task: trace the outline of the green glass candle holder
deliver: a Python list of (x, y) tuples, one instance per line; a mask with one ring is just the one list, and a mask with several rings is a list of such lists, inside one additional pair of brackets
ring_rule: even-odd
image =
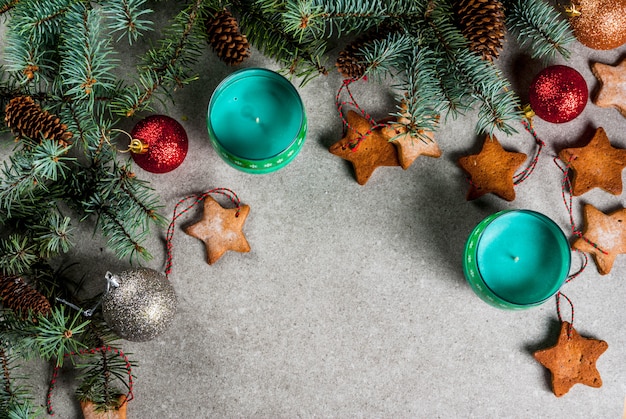
[(234, 72), (223, 80), (217, 87), (210, 100), (207, 116), (207, 124), (210, 140), (217, 153), (231, 166), (244, 172), (261, 174), (272, 172), (284, 167), (294, 159), (303, 146), (307, 132), (307, 119), (302, 101), (297, 91), (290, 81), (276, 72), (260, 68), (248, 68)]
[(571, 261), (571, 253), (568, 241), (561, 229), (549, 218), (542, 214), (531, 210), (504, 210), (487, 217), (478, 224), (471, 233), (465, 246), (464, 259), (464, 274), (473, 291), (483, 300), (491, 305), (502, 309), (515, 310), (526, 309), (540, 305), (556, 294), (567, 278), (569, 273)]

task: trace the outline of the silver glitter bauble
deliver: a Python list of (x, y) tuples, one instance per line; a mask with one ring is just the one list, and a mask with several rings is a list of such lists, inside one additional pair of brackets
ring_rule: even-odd
[(105, 321), (120, 337), (132, 341), (147, 341), (165, 331), (172, 321), (176, 311), (177, 299), (173, 288), (169, 280), (162, 274), (154, 270), (145, 268), (139, 268), (122, 272), (116, 275), (107, 272), (106, 276), (108, 283), (107, 291), (102, 299), (102, 310)]

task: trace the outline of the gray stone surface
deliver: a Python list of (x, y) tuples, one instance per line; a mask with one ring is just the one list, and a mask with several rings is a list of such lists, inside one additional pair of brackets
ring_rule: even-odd
[[(626, 147), (625, 120), (616, 110), (599, 108), (589, 103), (582, 115), (570, 123), (555, 125), (536, 119), (534, 128), (547, 145), (532, 176), (516, 188), (517, 199), (510, 203), (490, 195), (473, 202), (465, 201), (467, 183), (456, 159), (479, 150), (482, 139), (474, 134), (475, 113), (444, 121), (436, 138), (445, 154), (439, 159), (420, 157), (409, 169), (379, 168), (365, 186), (357, 185), (350, 164), (328, 153), (327, 148), (342, 137), (342, 126), (333, 101), (342, 80), (335, 71), (299, 89), (310, 121), (308, 138), (299, 156), (283, 170), (267, 175), (251, 175), (237, 171), (221, 161), (209, 144), (204, 116), (213, 88), (233, 70), (219, 63), (208, 48), (198, 63), (199, 82), (174, 94), (174, 103), (158, 110), (182, 122), (190, 138), (190, 151), (184, 163), (170, 174), (152, 175), (137, 168), (137, 175), (152, 182), (162, 199), (165, 215), (170, 218), (175, 205), (184, 196), (218, 187), (232, 188), (251, 209), (244, 231), (253, 250), (246, 254), (229, 252), (213, 265), (206, 264), (203, 243), (183, 233), (182, 228), (200, 219), (200, 207), (180, 218), (173, 241), (174, 268), (170, 277), (179, 298), (179, 311), (170, 330), (150, 342), (123, 342), (123, 348), (137, 362), (134, 399), (128, 406), (129, 418), (280, 417), (553, 418), (620, 418), (626, 394), (626, 341), (623, 293), (626, 256), (618, 257), (611, 275), (600, 277), (592, 261), (582, 275), (564, 288), (576, 308), (575, 326), (581, 335), (606, 340), (610, 347), (596, 364), (604, 382), (600, 389), (577, 385), (561, 399), (552, 395), (548, 371), (531, 357), (534, 350), (553, 345), (559, 332), (554, 301), (520, 313), (491, 308), (476, 297), (466, 283), (462, 272), (462, 252), (469, 232), (486, 215), (505, 208), (527, 208), (548, 214), (569, 235), (569, 216), (561, 196), (561, 172), (552, 160), (560, 148), (577, 144), (596, 127), (604, 127), (615, 146)], [(115, 259), (86, 222), (84, 235), (72, 257), (91, 279), (94, 292), (103, 288), (105, 272), (125, 270), (128, 265)], [(532, 76), (545, 64), (529, 60), (510, 43), (498, 63), (524, 99)], [(352, 89), (360, 105), (378, 119), (393, 110), (392, 95), (387, 83), (360, 82)], [(616, 63), (625, 50), (594, 51), (574, 43), (570, 61), (564, 62), (582, 72), (592, 93), (599, 85), (590, 71), (590, 62)], [(71, 370), (64, 368), (52, 399), (59, 419), (79, 416)], [(596, 190), (574, 200), (574, 219), (582, 223), (582, 203), (591, 203), (605, 212), (624, 204), (624, 199)], [(497, 135), (505, 148), (533, 154), (533, 140), (520, 124), (518, 135)], [(145, 265), (161, 271), (165, 262), (164, 231), (155, 229), (148, 244), (156, 259)], [(39, 403), (43, 404), (49, 372), (37, 363), (32, 383)], [(255, 51), (246, 65), (277, 69), (277, 65)], [(12, 148), (8, 135), (1, 146), (5, 154)], [(574, 268), (580, 265), (580, 257), (573, 255)], [(130, 129), (138, 119), (125, 123)]]

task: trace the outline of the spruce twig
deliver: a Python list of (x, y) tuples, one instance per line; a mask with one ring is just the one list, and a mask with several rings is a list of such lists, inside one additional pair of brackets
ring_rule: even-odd
[(150, 50), (145, 56), (139, 80), (138, 86), (129, 90), (126, 95), (113, 103), (114, 111), (120, 115), (131, 116), (143, 110), (149, 109), (151, 99), (161, 89), (166, 94), (172, 90), (188, 84), (197, 79), (196, 75), (189, 75), (187, 71), (197, 59), (200, 53), (199, 46), (202, 35), (201, 14), (202, 0), (195, 0), (188, 7), (177, 14), (172, 25), (168, 29), (158, 47)]
[(305, 84), (313, 78), (321, 74), (329, 73), (324, 64), (325, 60), (324, 55), (327, 51), (328, 47), (326, 40), (300, 37), (298, 33), (287, 33), (283, 21), (283, 14), (287, 12), (282, 3), (270, 4), (261, 0), (253, 1), (237, 0), (232, 3), (241, 17), (241, 24), (242, 30), (250, 41), (254, 45), (264, 54), (279, 61), (283, 66), (283, 72), (292, 77), (302, 78), (301, 85)]
[(505, 2), (508, 12), (508, 19), (507, 24), (510, 30), (516, 37), (521, 46), (529, 50), (532, 58), (551, 59), (557, 54), (569, 59), (569, 51), (565, 47), (575, 39), (568, 22), (549, 4), (540, 0), (509, 0)]
[(34, 407), (28, 388), (17, 383), (26, 377), (16, 377), (16, 374), (22, 368), (18, 363), (19, 357), (4, 346), (4, 342), (0, 342), (0, 366), (2, 370), (0, 377), (0, 417), (7, 418), (14, 418), (35, 419), (41, 417), (43, 411)]

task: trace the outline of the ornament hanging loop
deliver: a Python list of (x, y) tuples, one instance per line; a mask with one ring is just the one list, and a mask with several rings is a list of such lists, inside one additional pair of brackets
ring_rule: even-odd
[(107, 284), (106, 293), (110, 292), (111, 288), (118, 288), (120, 285), (119, 281), (119, 277), (118, 277), (110, 272), (106, 271), (108, 272), (105, 275), (105, 279), (107, 280)]
[(149, 145), (139, 139), (133, 137), (127, 132), (123, 130), (119, 129), (111, 129), (111, 131), (120, 132), (126, 135), (130, 140), (129, 147), (125, 150), (117, 150), (120, 152), (125, 153), (130, 152), (136, 154), (143, 154), (147, 153), (149, 149)]
[(569, 17), (578, 17), (582, 15), (582, 12), (576, 8), (576, 4), (573, 3), (568, 6), (564, 7), (565, 14)]
[[(173, 215), (166, 234), (166, 244), (167, 256), (166, 265), (164, 271), (167, 278), (171, 272), (173, 264), (173, 240), (175, 229), (175, 224), (178, 218), (186, 213), (201, 202), (203, 202), (206, 197), (212, 194), (220, 194), (229, 198), (236, 207), (235, 217), (239, 217), (239, 212), (241, 205), (240, 197), (231, 189), (219, 187), (209, 190), (199, 194), (188, 195), (179, 201), (175, 206)], [(193, 199), (193, 202), (185, 208), (181, 210), (178, 208), (190, 199)]]
[(522, 107), (522, 111), (525, 119), (528, 121), (528, 125), (532, 128), (533, 128), (533, 119), (536, 115), (530, 104), (527, 104)]
[(57, 301), (68, 306), (69, 307), (76, 310), (81, 314), (86, 317), (92, 317), (96, 310), (100, 305), (102, 301), (102, 299), (101, 299), (91, 308), (86, 310), (64, 299), (56, 297), (56, 301)]

